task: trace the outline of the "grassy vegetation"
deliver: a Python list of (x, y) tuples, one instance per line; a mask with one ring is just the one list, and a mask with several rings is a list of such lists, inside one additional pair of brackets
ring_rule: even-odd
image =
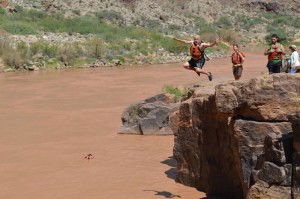
[(184, 88), (180, 89), (182, 88), (178, 88), (171, 85), (165, 85), (163, 88), (163, 92), (170, 94), (175, 96), (177, 101), (178, 101), (183, 98), (187, 96), (190, 91), (190, 89)]
[(292, 16), (284, 15), (280, 15), (273, 13), (266, 13), (262, 14), (262, 17), (266, 19), (271, 21), (271, 25), (274, 26), (278, 27), (283, 26), (290, 26), (296, 28), (300, 28), (300, 23), (299, 18)]
[(194, 29), (199, 30), (199, 34), (202, 35), (200, 34), (211, 33), (216, 33), (217, 30), (215, 26), (214, 25), (207, 22), (206, 19), (205, 19), (201, 17), (195, 17), (195, 22)]
[(0, 56), (2, 59), (5, 65), (19, 69), (17, 68), (20, 68), (26, 62), (25, 53), (22, 49), (17, 50), (17, 51), (11, 47), (9, 43), (4, 39), (1, 38), (0, 41)]
[(265, 38), (268, 43), (271, 39), (271, 37), (273, 34), (277, 34), (279, 36), (280, 40), (281, 43), (285, 43), (284, 44), (289, 42), (293, 40), (292, 39), (294, 35), (293, 33), (288, 31), (285, 27), (275, 27), (271, 25), (268, 25), (267, 28), (268, 36), (267, 34)]
[[(233, 12), (231, 17), (221, 17), (214, 22), (209, 22), (205, 19), (201, 17), (189, 16), (195, 22), (193, 26), (189, 25), (183, 25), (181, 26), (173, 24), (164, 26), (159, 20), (152, 20), (145, 18), (136, 21), (134, 26), (126, 26), (122, 25), (123, 18), (121, 14), (115, 11), (107, 10), (96, 13), (95, 16), (80, 16), (80, 10), (73, 10), (75, 17), (67, 18), (60, 14), (55, 14), (51, 15), (35, 10), (26, 10), (21, 7), (16, 7), (18, 13), (9, 13), (0, 6), (0, 32), (3, 30), (8, 33), (16, 35), (26, 35), (37, 34), (41, 32), (63, 33), (67, 33), (71, 35), (78, 33), (82, 35), (94, 35), (86, 41), (81, 43), (75, 42), (66, 44), (48, 43), (42, 40), (29, 45), (21, 42), (16, 46), (9, 44), (5, 41), (0, 41), (0, 48), (7, 49), (6, 52), (0, 49), (0, 54), (6, 65), (17, 68), (19, 68), (30, 61), (42, 61), (46, 67), (55, 67), (60, 64), (67, 65), (78, 65), (86, 63), (91, 63), (97, 59), (101, 59), (111, 61), (117, 60), (122, 63), (135, 61), (141, 57), (145, 58), (152, 55), (162, 49), (168, 52), (177, 54), (182, 53), (188, 53), (188, 46), (175, 41), (165, 36), (165, 34), (175, 34), (184, 31), (192, 31), (201, 35), (204, 41), (213, 42), (217, 36), (221, 37), (227, 44), (240, 43), (242, 38), (239, 34), (237, 30), (241, 29), (246, 30), (254, 29), (259, 23), (269, 23), (267, 30), (268, 34), (266, 38), (268, 41), (271, 34), (276, 33), (281, 37), (283, 42), (290, 42), (295, 34), (289, 27), (300, 28), (300, 22), (296, 18), (289, 16), (280, 16), (273, 14), (263, 14), (258, 17), (249, 17), (245, 15), (237, 15)], [(207, 49), (208, 53), (217, 50), (226, 50), (229, 46), (221, 43), (217, 49)], [(231, 21), (235, 18), (235, 22)], [(106, 23), (108, 21), (114, 23)]]
[(214, 24), (219, 27), (226, 28), (232, 28), (233, 25), (230, 18), (226, 17), (220, 17)]
[[(93, 34), (94, 38), (82, 43), (62, 44), (49, 44), (42, 40), (31, 44), (27, 46), (21, 42), (16, 48), (10, 48), (14, 53), (10, 56), (2, 54), (1, 56), (6, 56), (8, 60), (12, 60), (13, 55), (18, 60), (25, 60), (25, 62), (29, 60), (36, 60), (37, 55), (44, 57), (44, 61), (48, 59), (54, 59), (60, 61), (65, 65), (82, 62), (84, 60), (104, 59), (111, 60), (117, 59), (122, 62), (125, 62), (125, 59), (132, 59), (139, 54), (148, 55), (162, 48), (172, 53), (181, 53), (187, 51), (187, 46), (164, 36), (164, 35), (153, 30), (157, 27), (157, 21), (144, 21), (146, 28), (139, 28), (131, 26), (122, 27), (122, 26), (107, 24), (102, 20), (118, 20), (122, 19), (120, 14), (110, 11), (105, 11), (97, 13), (95, 17), (89, 16), (77, 16), (73, 18), (66, 18), (61, 15), (48, 15), (40, 11), (28, 10), (21, 10), (19, 12), (11, 14), (6, 12), (4, 9), (0, 9), (0, 28), (10, 34), (21, 35), (37, 34), (39, 32), (68, 33), (70, 34), (77, 33), (84, 35)], [(13, 67), (18, 67), (24, 63), (24, 61), (20, 62), (15, 61), (5, 61), (6, 64)], [(49, 66), (57, 65), (56, 63), (48, 62), (44, 65)]]
[(147, 112), (143, 109), (139, 109), (141, 108), (137, 105), (132, 105), (129, 110), (128, 112), (131, 118), (136, 121), (141, 117), (142, 118), (146, 116), (147, 114)]
[(100, 11), (96, 13), (96, 15), (100, 20), (104, 19), (112, 21), (115, 20), (123, 20), (123, 18), (121, 14), (115, 11), (107, 10), (102, 10), (104, 11)]
[(257, 17), (251, 17), (244, 15), (238, 15), (236, 18), (236, 22), (238, 27), (242, 29), (249, 30), (253, 28), (257, 25), (258, 25), (264, 21), (261, 18)]
[(268, 21), (269, 24), (266, 29), (267, 29), (268, 34), (265, 38), (267, 42), (268, 41), (270, 40), (272, 34), (276, 34), (281, 38), (281, 42), (283, 43), (287, 43), (291, 42), (294, 38), (294, 36), (296, 33), (296, 31), (291, 30), (291, 28), (298, 29), (300, 28), (300, 22), (298, 18), (291, 16), (283, 15), (279, 15), (272, 13), (266, 13), (261, 15), (261, 17)]
[(293, 45), (300, 46), (300, 42), (291, 42), (288, 44)]

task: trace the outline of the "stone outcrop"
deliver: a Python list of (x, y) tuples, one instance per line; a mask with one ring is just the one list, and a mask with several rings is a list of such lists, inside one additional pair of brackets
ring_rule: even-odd
[(299, 128), (300, 120), (300, 75), (278, 74), (279, 75), (265, 76), (242, 82), (231, 82), (208, 88), (203, 91), (199, 89), (195, 91), (194, 96), (181, 104), (180, 108), (170, 116), (171, 127), (175, 134), (174, 156), (177, 162), (178, 170), (176, 181), (191, 186), (205, 192), (210, 196), (220, 196), (224, 198), (291, 198), (291, 193), (296, 198), (300, 196), (297, 190), (300, 180), (300, 132)]
[(255, 9), (262, 11), (271, 12), (283, 15), (288, 15), (288, 13), (295, 12), (299, 12), (300, 8), (300, 6), (296, 4), (286, 4), (285, 2), (277, 0), (252, 0), (248, 1), (244, 1), (242, 4), (248, 11)]
[(173, 134), (173, 133), (169, 125), (169, 115), (177, 109), (179, 105), (176, 101), (176, 99), (174, 96), (166, 94), (160, 94), (153, 97), (144, 100), (136, 104), (131, 105), (123, 112), (121, 120), (123, 125), (120, 129), (118, 133), (123, 134), (130, 134), (151, 135), (169, 135)]

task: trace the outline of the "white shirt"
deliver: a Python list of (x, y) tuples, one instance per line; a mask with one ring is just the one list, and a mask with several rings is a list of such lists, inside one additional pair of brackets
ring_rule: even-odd
[(300, 66), (299, 55), (297, 51), (294, 51), (291, 56), (291, 63), (293, 67)]

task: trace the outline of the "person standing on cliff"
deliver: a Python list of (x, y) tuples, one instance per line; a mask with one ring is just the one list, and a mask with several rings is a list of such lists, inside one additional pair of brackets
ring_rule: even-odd
[(299, 52), (298, 54), (296, 45), (291, 45), (289, 48), (292, 53), (291, 58), (291, 66), (293, 71), (296, 72), (300, 72), (300, 67)]
[(201, 36), (197, 35), (195, 36), (194, 37), (194, 41), (190, 41), (178, 39), (179, 38), (172, 37), (173, 40), (178, 41), (182, 43), (190, 45), (190, 51), (191, 59), (187, 62), (183, 64), (183, 67), (186, 69), (195, 71), (197, 74), (198, 75), (200, 76), (201, 73), (207, 75), (209, 80), (212, 81), (213, 77), (211, 72), (206, 72), (203, 68), (204, 65), (206, 60), (205, 59), (205, 49), (211, 47), (215, 46), (219, 41), (219, 39), (218, 39), (213, 43), (206, 43), (202, 42), (200, 37)]
[(233, 53), (231, 57), (233, 66), (233, 73), (235, 80), (239, 80), (241, 77), (243, 69), (243, 64), (245, 59), (245, 55), (244, 53), (240, 51), (239, 46), (236, 44), (234, 44), (233, 47)]
[(285, 55), (285, 53), (283, 45), (279, 43), (279, 37), (275, 34), (273, 34), (271, 38), (271, 43), (266, 47), (264, 55), (268, 56), (268, 62), (267, 67), (269, 71), (269, 74), (278, 73), (280, 73), (281, 72), (283, 56)]

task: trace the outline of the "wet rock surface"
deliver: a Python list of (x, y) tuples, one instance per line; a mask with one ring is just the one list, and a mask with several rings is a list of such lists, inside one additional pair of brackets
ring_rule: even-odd
[(175, 137), (174, 152), (178, 171), (176, 181), (196, 188), (201, 191), (205, 191), (210, 196), (218, 196), (224, 198), (291, 198), (291, 194), (296, 198), (300, 196), (297, 187), (300, 181), (300, 156), (298, 152), (300, 147), (299, 115), (300, 111), (300, 75), (277, 74), (279, 75), (266, 76), (244, 81), (227, 83), (208, 88), (203, 93), (198, 88), (192, 98), (182, 103), (178, 111), (174, 112), (170, 118)]

